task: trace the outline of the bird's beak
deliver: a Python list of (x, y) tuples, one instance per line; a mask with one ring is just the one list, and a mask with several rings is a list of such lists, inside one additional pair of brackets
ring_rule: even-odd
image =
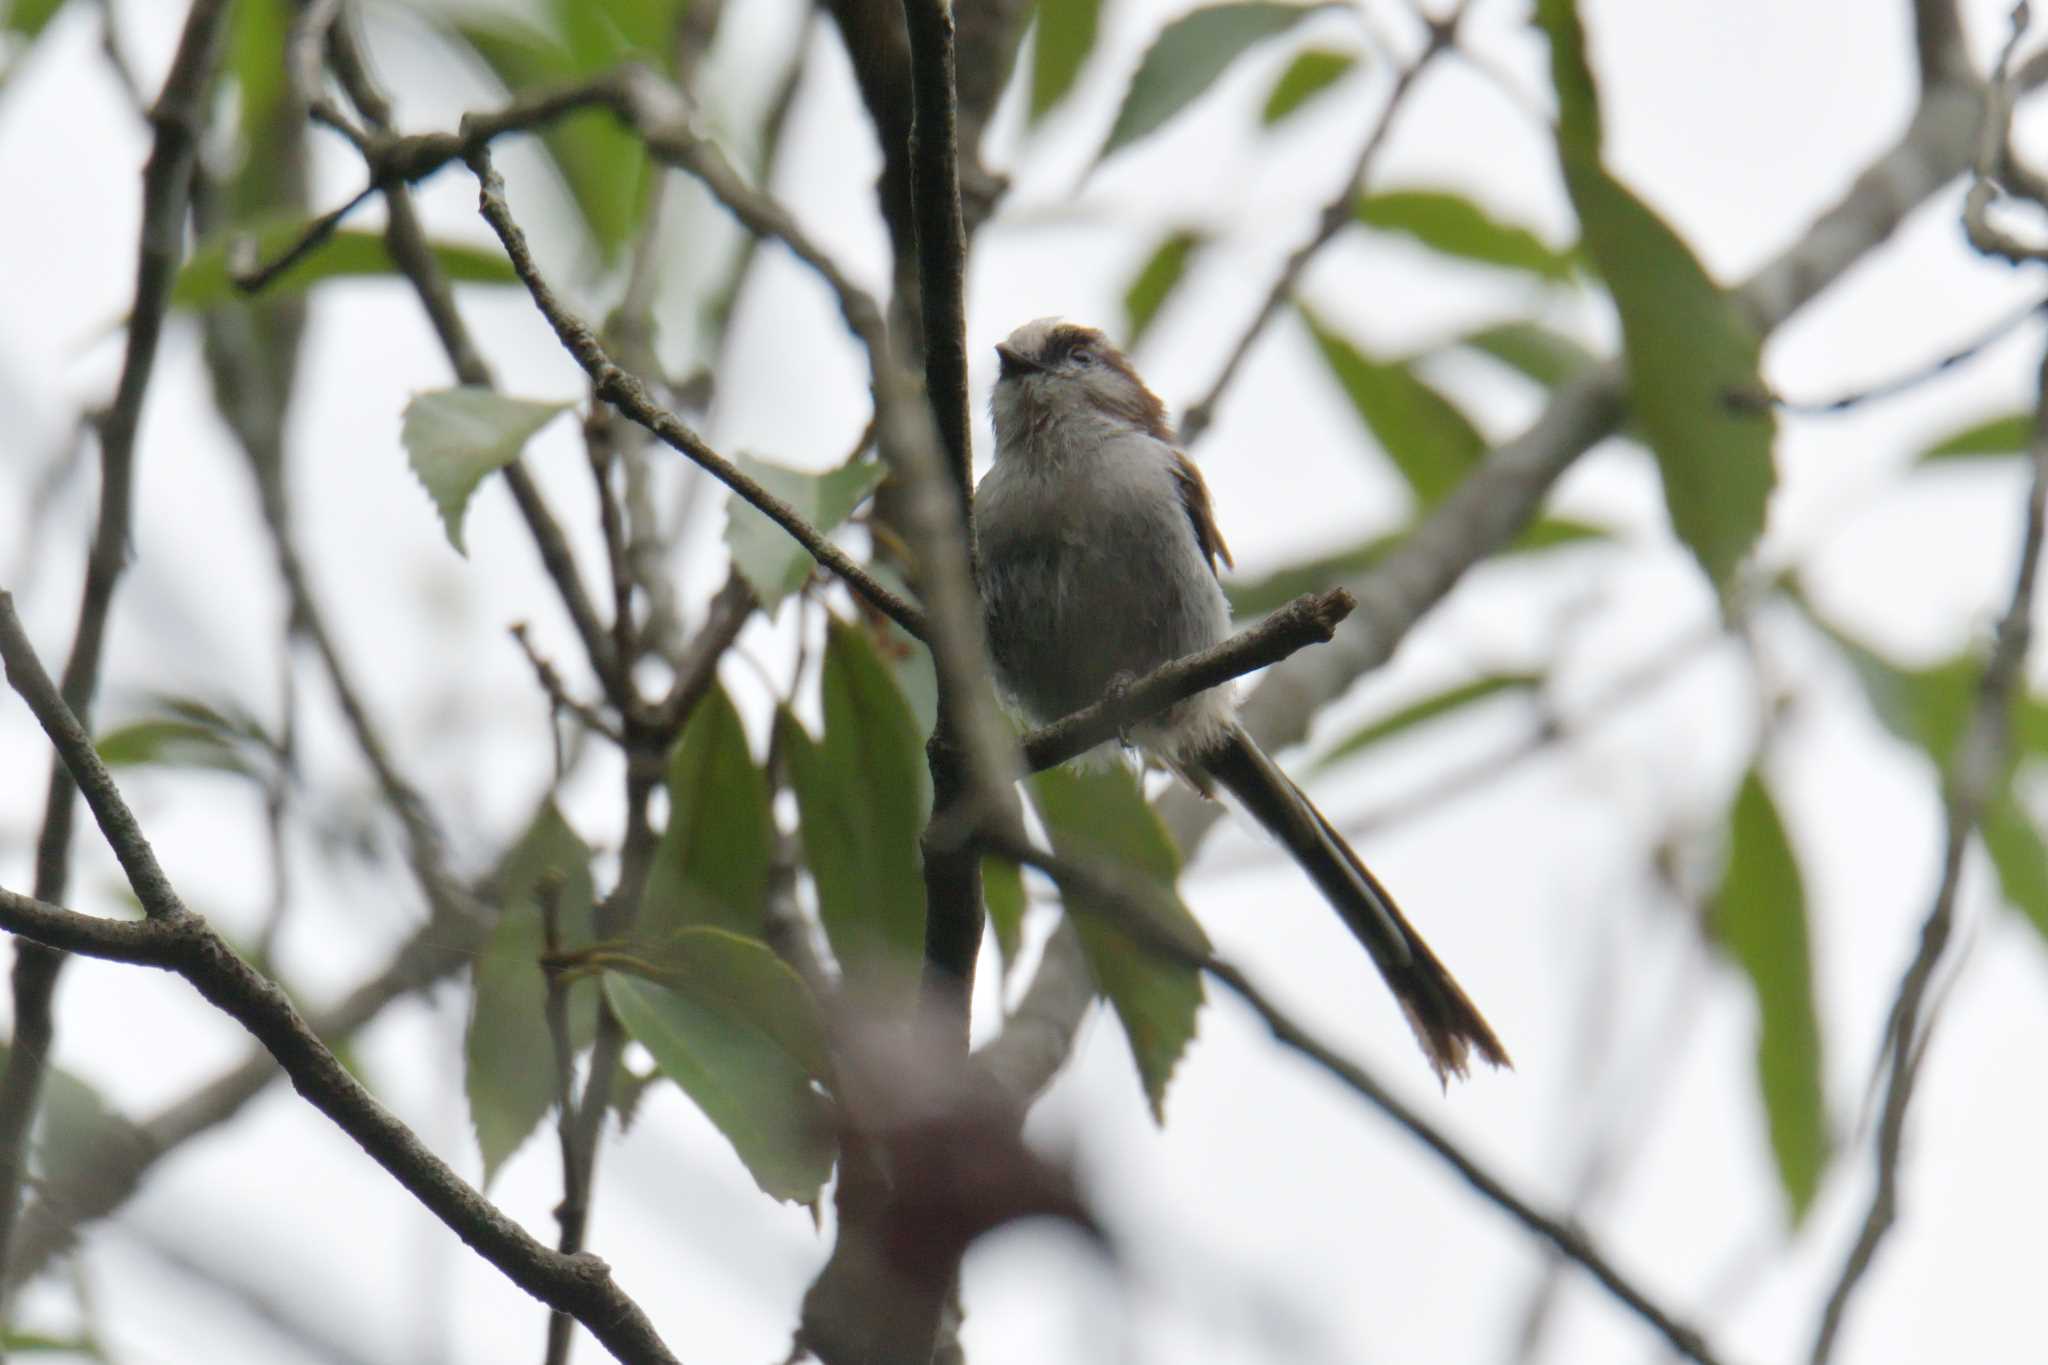
[(995, 349), (1000, 360), (1000, 378), (1009, 379), (1040, 371), (1044, 368), (1034, 360), (1005, 343), (996, 343)]

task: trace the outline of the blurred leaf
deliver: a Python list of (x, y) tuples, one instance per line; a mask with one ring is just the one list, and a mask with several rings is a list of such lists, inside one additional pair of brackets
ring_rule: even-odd
[(1434, 693), (1369, 723), (1342, 739), (1317, 761), (1317, 768), (1325, 769), (1402, 732), (1489, 698), (1508, 693), (1529, 693), (1540, 687), (1543, 681), (1541, 675), (1526, 673), (1487, 675)]
[(1751, 981), (1758, 1007), (1757, 1070), (1771, 1147), (1795, 1227), (1810, 1207), (1829, 1157), (1820, 1034), (1814, 1000), (1806, 900), (1797, 857), (1762, 778), (1753, 769), (1744, 779), (1730, 816), (1730, 851), (1722, 885), (1711, 908), (1710, 928)]
[[(1982, 671), (1981, 662), (1961, 654), (1930, 667), (1916, 668), (1893, 662), (1826, 619), (1796, 590), (1787, 597), (1802, 609), (1814, 625), (1830, 640), (1856, 675), (1877, 717), (1895, 736), (1923, 750), (1938, 769), (1944, 770), (1954, 757), (1969, 721)], [(2026, 713), (2021, 711), (2016, 732), (2024, 736)]]
[[(1258, 578), (1225, 583), (1234, 617), (1245, 618), (1263, 615), (1306, 593), (1325, 589), (1368, 571), (1407, 535), (1407, 530), (1371, 537), (1353, 547), (1287, 567)], [(1500, 554), (1511, 555), (1539, 552), (1553, 548), (1610, 539), (1612, 533), (1603, 527), (1561, 518), (1544, 518), (1525, 528)]]
[(0, 27), (30, 40), (36, 38), (48, 23), (62, 7), (64, 0), (6, 0), (0, 7)]
[[(39, 1105), (32, 1121), (31, 1143), (36, 1175), (47, 1175), (55, 1166), (73, 1174), (77, 1158), (126, 1139), (141, 1142), (147, 1139), (90, 1082), (61, 1066), (47, 1065), (44, 1070)], [(0, 1072), (12, 1063), (11, 1042), (0, 1041)]]
[(1773, 481), (1774, 413), (1732, 401), (1735, 394), (1767, 392), (1759, 373), (1760, 339), (1733, 300), (1713, 283), (1681, 237), (1608, 172), (1600, 161), (1600, 125), (1596, 98), (1577, 18), (1569, 0), (1539, 0), (1539, 17), (1551, 38), (1553, 74), (1560, 101), (1559, 151), (1568, 190), (1580, 217), (1585, 248), (1608, 285), (1621, 319), (1632, 409), (1656, 457), (1672, 526), (1716, 586), (1725, 589), (1761, 534)]
[[(1983, 671), (1982, 661), (1962, 654), (1928, 667), (1908, 667), (1886, 658), (1822, 617), (1796, 590), (1787, 595), (1830, 640), (1854, 672), (1879, 720), (1897, 737), (1923, 751), (1939, 772), (1946, 772), (1959, 749), (1977, 699)], [(2009, 762), (2004, 776), (1988, 794), (1978, 829), (1997, 874), (2005, 900), (2048, 935), (2048, 852), (2012, 781), (2022, 762), (2048, 756), (2048, 705), (2036, 696), (2015, 697), (2011, 715), (2012, 737), (2018, 751)]]
[(1536, 19), (1550, 41), (1552, 78), (1559, 109), (1559, 141), (1565, 147), (1597, 155), (1603, 139), (1600, 110), (1585, 49), (1584, 35), (1577, 15), (1575, 0), (1537, 0)]
[(1546, 388), (1554, 388), (1598, 363), (1598, 359), (1586, 346), (1559, 332), (1534, 322), (1512, 321), (1485, 328), (1461, 338), (1458, 344), (1482, 352)]
[(1332, 88), (1359, 64), (1357, 56), (1349, 52), (1312, 48), (1299, 53), (1273, 84), (1261, 113), (1261, 123), (1270, 127), (1289, 117), (1317, 96)]
[(818, 892), (820, 915), (835, 955), (848, 976), (889, 997), (914, 985), (923, 954), (925, 909), (919, 838), (930, 808), (930, 786), (922, 740), (907, 704), (867, 636), (859, 628), (836, 621), (829, 627), (821, 686), (825, 733), (816, 743), (786, 711), (779, 721), (800, 817), (803, 844)]
[(1984, 420), (1951, 434), (1923, 451), (1916, 459), (1921, 464), (1994, 456), (2015, 456), (2027, 453), (2031, 441), (2035, 419), (2031, 412), (2018, 412)]
[[(1038, 773), (1027, 786), (1054, 846), (1061, 855), (1112, 862), (1157, 884), (1177, 913), (1158, 931), (1204, 952), (1209, 941), (1173, 890), (1181, 862), (1173, 841), (1145, 798), (1134, 774), (1122, 766), (1086, 769), (1070, 765)], [(1163, 1124), (1165, 1094), (1174, 1070), (1193, 1037), (1204, 990), (1199, 972), (1161, 959), (1117, 928), (1113, 917), (1070, 899), (1066, 905), (1099, 988), (1109, 999), (1123, 1025), (1155, 1120)]]
[(1329, 0), (1297, 4), (1247, 0), (1200, 8), (1169, 23), (1145, 53), (1127, 91), (1107, 139), (1096, 158), (1098, 163), (1118, 150), (1158, 129), (1211, 86), (1233, 61), (1262, 40), (1279, 35), (1310, 14), (1331, 7)]
[(1775, 416), (1731, 402), (1731, 394), (1762, 391), (1758, 338), (1730, 299), (1714, 285), (1678, 237), (1597, 164), (1573, 160), (1567, 170), (1588, 243), (1621, 314), (1629, 376), (1630, 405), (1656, 456), (1672, 525), (1716, 586), (1726, 587), (1762, 532), (1774, 479)]
[(2048, 848), (2044, 845), (2038, 828), (2015, 793), (2007, 792), (1988, 804), (1982, 815), (1979, 831), (2000, 882), (2003, 898), (2026, 918), (2040, 934), (2048, 937)]
[(646, 1095), (665, 1075), (657, 1068), (644, 1072), (636, 1071), (622, 1058), (615, 1077), (610, 1096), (611, 1109), (617, 1119), (621, 1133), (631, 1130)]
[[(609, 261), (637, 229), (651, 178), (648, 160), (641, 143), (606, 112), (593, 110), (575, 112), (549, 125), (540, 140), (575, 203), (599, 255)], [(586, 43), (587, 49), (580, 52), (532, 26), (504, 17), (466, 19), (455, 26), (456, 35), (469, 45), (509, 92), (570, 81), (608, 66), (623, 55), (614, 44), (608, 48), (591, 37), (594, 31), (578, 23), (564, 39)], [(586, 6), (569, 1), (568, 8), (580, 11)]]
[(1171, 293), (1183, 280), (1191, 257), (1207, 240), (1203, 233), (1181, 229), (1169, 235), (1161, 242), (1125, 291), (1123, 302), (1127, 323), (1127, 346), (1134, 349), (1148, 331)]
[[(304, 223), (295, 219), (214, 234), (200, 244), (181, 268), (172, 291), (171, 304), (176, 309), (200, 310), (247, 298), (233, 286), (228, 269), (230, 243), (245, 235), (253, 239), (258, 261), (275, 260), (302, 235)], [(258, 297), (268, 301), (303, 292), (315, 284), (329, 279), (398, 274), (380, 231), (341, 228), (269, 284)], [(503, 252), (455, 243), (436, 243), (431, 247), (435, 257), (453, 282), (514, 284), (518, 280)]]
[(159, 694), (146, 697), (139, 718), (100, 735), (94, 743), (104, 763), (111, 767), (151, 765), (210, 769), (259, 778), (267, 776), (279, 758), (280, 744), (254, 715), (231, 699), (212, 703), (194, 697)]
[(1361, 197), (1354, 208), (1355, 219), (1366, 226), (1406, 235), (1434, 251), (1470, 261), (1524, 271), (1556, 283), (1570, 279), (1573, 269), (1572, 252), (1551, 247), (1528, 229), (1501, 222), (1468, 197), (1445, 191), (1412, 190), (1382, 192)]
[(714, 684), (692, 713), (670, 756), (666, 779), (669, 802), (668, 821), (657, 846), (636, 934), (657, 941), (688, 925), (708, 923), (746, 934), (759, 933), (774, 851), (775, 834), (767, 779), (753, 758), (738, 712), (724, 689)]
[(246, 775), (252, 771), (237, 749), (216, 731), (192, 722), (168, 719), (151, 719), (130, 723), (105, 733), (96, 739), (95, 746), (103, 762), (112, 767), (149, 765), (210, 769)]
[(1030, 122), (1037, 122), (1066, 96), (1094, 47), (1098, 31), (1101, 0), (1038, 0), (1029, 113)]
[(826, 1038), (813, 1001), (797, 976), (762, 943), (712, 927), (684, 930), (663, 945), (662, 962), (644, 978), (608, 971), (603, 979), (606, 996), (624, 1029), (650, 1053), (663, 1074), (675, 1081), (729, 1140), (759, 1187), (771, 1196), (803, 1204), (815, 1203), (837, 1153), (832, 1104), (814, 1083), (827, 1075)]
[(466, 555), (462, 530), (468, 502), (484, 477), (518, 458), (528, 440), (557, 415), (573, 405), (568, 402), (543, 402), (509, 397), (481, 387), (466, 386), (415, 394), (404, 411), (401, 435), (412, 469), (439, 508), (452, 547)]
[(1027, 905), (1021, 871), (1015, 863), (992, 857), (983, 859), (982, 870), (984, 897), (990, 924), (994, 932), (1006, 968), (1014, 966), (1021, 943), (1021, 928)]
[[(728, 494), (726, 540), (738, 569), (755, 592), (764, 613), (772, 616), (782, 600), (802, 585), (816, 565), (808, 551), (758, 509), (735, 494)], [(824, 534), (839, 526), (886, 475), (886, 467), (877, 460), (855, 461), (820, 475), (781, 467), (740, 454), (734, 463)]]
[(630, 57), (663, 66), (671, 56), (677, 17), (692, 0), (551, 0), (552, 15), (578, 65), (585, 70), (595, 70)]
[(19, 1354), (54, 1354), (83, 1358), (94, 1361), (105, 1361), (109, 1359), (93, 1337), (86, 1335), (75, 1337), (57, 1337), (31, 1332), (8, 1329), (0, 1332), (0, 1352)]
[(1452, 490), (1477, 464), (1488, 448), (1487, 440), (1447, 397), (1417, 376), (1406, 362), (1371, 360), (1305, 308), (1301, 311), (1327, 364), (1381, 448), (1387, 453), (1423, 507), (1431, 506)]
[[(473, 1001), (465, 1042), (465, 1086), (471, 1119), (482, 1155), (486, 1185), (556, 1104), (558, 1097), (553, 1044), (545, 1018), (547, 987), (541, 964), (546, 945), (542, 907), (549, 896), (555, 899), (565, 952), (589, 946), (594, 899), (589, 850), (550, 801), (544, 802), (526, 831), (504, 858), (494, 880), (500, 916), (473, 968)], [(568, 983), (570, 1034), (577, 1048), (587, 1044), (595, 1033), (596, 992), (583, 982)]]

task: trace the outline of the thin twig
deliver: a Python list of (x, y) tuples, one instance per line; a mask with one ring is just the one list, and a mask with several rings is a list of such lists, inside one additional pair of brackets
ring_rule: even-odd
[(1060, 764), (1128, 731), (1130, 727), (1191, 696), (1277, 662), (1310, 645), (1329, 641), (1357, 603), (1349, 592), (1340, 588), (1298, 597), (1248, 629), (1208, 649), (1169, 662), (1099, 702), (1025, 735), (1020, 742), (1027, 770), (1035, 772)]
[(818, 561), (847, 582), (857, 593), (917, 638), (925, 639), (928, 631), (923, 611), (890, 591), (789, 506), (715, 451), (675, 415), (655, 403), (643, 382), (614, 363), (589, 327), (565, 309), (538, 270), (521, 229), (511, 216), (502, 182), (491, 163), (487, 146), (480, 144), (467, 155), (480, 187), (480, 212), (499, 237), (518, 275), (564, 346), (589, 375), (596, 395), (697, 463), (781, 526)]
[(1399, 72), (1378, 117), (1358, 151), (1339, 191), (1321, 208), (1313, 234), (1290, 255), (1208, 390), (1186, 409), (1178, 427), (1181, 440), (1191, 447), (1209, 428), (1223, 394), (1239, 372), (1255, 343), (1293, 292), (1313, 258), (1353, 219), (1358, 199), (1397, 116), (1417, 82), (1437, 57), (1454, 46), (1468, 0), (1462, 0), (1446, 20), (1430, 23), (1424, 49)]
[[(403, 178), (389, 179), (371, 151), (371, 173), (384, 187), (387, 210), (386, 242), (395, 263), (412, 284), (461, 384), (490, 388), (496, 384), (456, 307), (448, 276), (433, 253)], [(562, 530), (521, 460), (505, 466), (502, 475), (596, 675), (614, 701), (622, 700), (627, 691), (604, 629), (582, 581)], [(391, 107), (371, 74), (349, 15), (330, 29), (329, 57), (344, 88), (381, 139), (390, 139)]]
[(1638, 1315), (1684, 1356), (1703, 1365), (1717, 1365), (1702, 1332), (1659, 1305), (1608, 1261), (1581, 1229), (1538, 1210), (1362, 1067), (1336, 1053), (1274, 1003), (1236, 967), (1162, 927), (1175, 921), (1157, 901), (1157, 889), (1120, 869), (1052, 855), (1033, 846), (1018, 827), (981, 831), (980, 844), (989, 852), (1043, 872), (1060, 887), (1070, 907), (1078, 904), (1113, 917), (1116, 927), (1146, 951), (1166, 961), (1201, 972), (1229, 989), (1257, 1014), (1278, 1042), (1310, 1060), (1422, 1142), (1474, 1189), (1560, 1253), (1586, 1269), (1607, 1291)]
[(1905, 393), (1969, 362), (2048, 309), (2048, 296), (2032, 301), (1990, 324), (1969, 340), (1929, 362), (1923, 362), (1903, 374), (1827, 400), (1796, 400), (1774, 393), (1760, 395), (1739, 393), (1730, 396), (1741, 406), (1770, 407), (1797, 415), (1830, 415)]
[(463, 1180), (371, 1095), (310, 1029), (280, 987), (251, 968), (203, 919), (186, 908), (161, 871), (152, 849), (71, 711), (41, 666), (6, 593), (0, 591), (0, 654), (10, 683), (25, 701), (68, 766), (146, 913), (143, 921), (115, 921), (83, 915), (39, 899), (0, 890), (0, 927), (56, 947), (174, 971), (257, 1038), (290, 1074), (297, 1089), (463, 1240), (525, 1290), (551, 1307), (571, 1313), (624, 1361), (674, 1362), (642, 1310), (618, 1288), (601, 1260), (558, 1253), (534, 1239)]
[(2048, 508), (2048, 351), (2044, 351), (2031, 452), (2032, 477), (2025, 506), (2023, 539), (2011, 595), (1982, 676), (1968, 726), (1951, 761), (1945, 784), (1946, 833), (1941, 881), (1921, 929), (1919, 946), (1899, 983), (1889, 1025), (1890, 1068), (1876, 1141), (1877, 1183), (1862, 1225), (1824, 1308), (1810, 1357), (1812, 1365), (1825, 1365), (1835, 1349), (1849, 1304), (1896, 1218), (1904, 1131), (1930, 1018), (1923, 1003), (1952, 932), (1965, 855), (1984, 808), (2005, 778), (2010, 746), (2010, 710), (2030, 645), (2032, 613)]
[[(213, 72), (218, 62), (228, 6), (221, 0), (193, 0), (161, 92), (148, 114), (155, 134), (143, 175), (135, 290), (122, 368), (111, 406), (98, 424), (102, 472), (100, 502), (70, 654), (63, 672), (63, 696), (73, 717), (89, 717), (97, 687), (111, 599), (128, 558), (137, 432), (184, 243), (186, 222)], [(0, 1087), (0, 1267), (9, 1261), (21, 1197), (28, 1136), (38, 1105), (54, 1031), (51, 1005), (63, 958), (41, 946), (19, 943), (12, 975), (14, 1043)], [(66, 893), (76, 792), (66, 764), (52, 762), (35, 862), (34, 891), (39, 900), (60, 901)], [(11, 615), (11, 600), (0, 592), (0, 605)]]

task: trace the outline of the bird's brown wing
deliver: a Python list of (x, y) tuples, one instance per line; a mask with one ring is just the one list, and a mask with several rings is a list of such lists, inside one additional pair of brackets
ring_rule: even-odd
[(1234, 561), (1215, 521), (1211, 499), (1204, 480), (1196, 467), (1184, 452), (1175, 450), (1173, 461), (1173, 472), (1183, 505), (1193, 526), (1199, 546), (1213, 572), (1218, 558), (1225, 566), (1234, 567)]

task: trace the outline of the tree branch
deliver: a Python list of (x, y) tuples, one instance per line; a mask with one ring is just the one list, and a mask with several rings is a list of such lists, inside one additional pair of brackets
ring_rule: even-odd
[(1338, 588), (1295, 598), (1252, 627), (1208, 649), (1169, 662), (1099, 702), (1027, 734), (1020, 740), (1027, 770), (1035, 772), (1058, 765), (1126, 732), (1130, 727), (1191, 696), (1277, 662), (1313, 644), (1329, 642), (1357, 603), (1349, 591)]
[[(154, 142), (142, 176), (142, 202), (134, 301), (128, 318), (126, 350), (112, 405), (98, 424), (102, 474), (99, 508), (70, 656), (64, 670), (63, 693), (74, 716), (89, 717), (97, 688), (108, 613), (129, 549), (136, 435), (180, 258), (211, 80), (218, 60), (227, 8), (223, 0), (193, 0), (159, 98), (149, 112)], [(63, 959), (46, 947), (17, 942), (13, 975), (14, 1041), (4, 1078), (0, 1078), (0, 1267), (11, 1259), (27, 1145), (54, 1036), (52, 1001)], [(75, 791), (66, 765), (53, 761), (48, 781), (43, 823), (37, 846), (34, 890), (40, 900), (62, 900), (67, 885)]]
[(1165, 961), (1202, 972), (1235, 994), (1258, 1015), (1279, 1043), (1301, 1055), (1388, 1116), (1440, 1158), (1480, 1194), (1563, 1255), (1585, 1268), (1606, 1290), (1657, 1331), (1676, 1352), (1702, 1365), (1718, 1365), (1702, 1333), (1653, 1301), (1599, 1252), (1581, 1230), (1532, 1206), (1448, 1136), (1401, 1101), (1363, 1067), (1340, 1056), (1274, 1003), (1233, 965), (1162, 927), (1175, 922), (1167, 907), (1159, 904), (1157, 889), (1118, 868), (1063, 857), (1037, 849), (1016, 825), (980, 832), (979, 843), (987, 852), (1041, 870), (1059, 886), (1068, 906), (1085, 905), (1112, 918), (1116, 927), (1145, 951)]
[(1396, 117), (1420, 77), (1436, 58), (1455, 46), (1457, 31), (1469, 0), (1462, 0), (1448, 19), (1430, 24), (1425, 49), (1400, 71), (1379, 116), (1358, 151), (1340, 190), (1321, 208), (1313, 234), (1290, 255), (1208, 390), (1185, 411), (1178, 428), (1182, 443), (1191, 446), (1208, 430), (1224, 392), (1235, 378), (1259, 337), (1289, 298), (1314, 257), (1353, 219), (1357, 202)]
[(362, 1146), (365, 1152), (483, 1257), (543, 1303), (574, 1316), (623, 1360), (667, 1364), (674, 1360), (639, 1307), (612, 1281), (608, 1268), (596, 1257), (563, 1255), (541, 1244), (467, 1184), (369, 1093), (315, 1035), (279, 987), (249, 966), (197, 915), (186, 908), (164, 877), (146, 840), (23, 633), (9, 595), (0, 592), (0, 653), (10, 682), (29, 705), (74, 775), (145, 911), (145, 921), (112, 921), (81, 915), (35, 898), (0, 892), (0, 927), (56, 946), (174, 971), (264, 1044), (308, 1100)]
[(2008, 776), (2012, 701), (2021, 682), (2031, 637), (2033, 609), (2044, 538), (2044, 513), (2048, 513), (2048, 351), (2043, 353), (2031, 451), (2032, 476), (2024, 511), (2022, 544), (2009, 602), (1998, 624), (1994, 646), (1980, 681), (1969, 724), (1950, 762), (1943, 795), (1946, 829), (1941, 881), (1921, 929), (1918, 948), (1900, 979), (1888, 1025), (1890, 1063), (1876, 1141), (1877, 1182), (1866, 1215), (1823, 1310), (1810, 1358), (1813, 1365), (1824, 1365), (1831, 1358), (1852, 1299), (1896, 1217), (1905, 1122), (1932, 1023), (1926, 1004), (1929, 987), (1952, 933), (1965, 855), (1985, 808)]
[(487, 146), (480, 142), (465, 156), (479, 182), (481, 214), (497, 234), (522, 282), (565, 348), (590, 376), (594, 394), (695, 462), (787, 531), (822, 565), (840, 577), (863, 598), (918, 639), (929, 638), (924, 611), (893, 593), (789, 506), (711, 448), (681, 420), (655, 402), (642, 382), (613, 362), (591, 329), (562, 305), (541, 274), (505, 200), (503, 183), (492, 165)]

